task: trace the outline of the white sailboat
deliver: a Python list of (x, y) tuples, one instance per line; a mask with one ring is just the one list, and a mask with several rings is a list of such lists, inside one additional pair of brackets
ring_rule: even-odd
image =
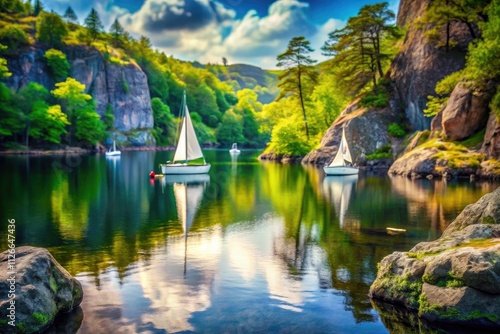
[(107, 151), (105, 153), (106, 156), (117, 156), (121, 155), (121, 151), (120, 151), (116, 149), (116, 144), (114, 140), (113, 141), (113, 147)]
[[(345, 130), (343, 127), (342, 137), (337, 153), (335, 157), (331, 163), (327, 166), (323, 167), (324, 171), (327, 175), (349, 175), (358, 174), (359, 170), (357, 167), (352, 166), (352, 160), (350, 152), (345, 135)], [(350, 165), (346, 164), (347, 161)]]
[(333, 202), (339, 218), (339, 223), (340, 227), (344, 227), (344, 219), (347, 211), (351, 196), (352, 189), (354, 186), (358, 179), (358, 175), (354, 175), (344, 176), (326, 176), (323, 181), (323, 192), (328, 199)]
[(233, 143), (232, 146), (233, 147), (229, 150), (230, 154), (240, 154), (240, 150), (237, 147), (237, 143)]
[[(209, 172), (211, 165), (206, 163), (191, 120), (186, 102), (186, 92), (184, 91), (183, 101), (181, 108), (182, 125), (174, 157), (172, 162), (168, 161), (166, 164), (160, 164), (161, 169), (163, 174), (205, 174)], [(203, 159), (203, 163), (190, 163), (190, 161)]]

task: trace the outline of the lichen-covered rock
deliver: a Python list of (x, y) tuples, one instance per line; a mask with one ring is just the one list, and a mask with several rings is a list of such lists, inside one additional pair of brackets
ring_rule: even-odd
[(408, 252), (395, 252), (387, 256), (381, 261), (377, 277), (370, 289), (371, 297), (395, 304), (403, 305), (418, 312), (419, 316), (431, 321), (450, 322), (460, 322), (488, 326), (500, 326), (500, 187), (493, 192), (484, 196), (480, 200), (464, 209), (438, 240), (419, 243)]
[[(24, 246), (15, 249), (15, 290), (13, 298), (8, 297), (12, 281), (12, 270), (9, 266), (8, 257), (10, 253), (6, 251), (0, 254), (0, 319), (10, 321), (14, 319), (7, 317), (12, 312), (7, 308), (11, 305), (15, 306), (15, 327), (18, 332), (32, 333), (40, 331), (48, 327), (59, 313), (68, 312), (81, 303), (83, 296), (82, 285), (68, 273), (52, 256), (46, 249)], [(14, 327), (3, 321), (0, 324), (0, 332), (5, 333), (11, 331)]]

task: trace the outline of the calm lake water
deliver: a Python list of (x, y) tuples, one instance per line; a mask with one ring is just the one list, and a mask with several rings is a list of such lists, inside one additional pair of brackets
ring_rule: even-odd
[[(208, 150), (205, 154), (212, 167), (209, 175), (192, 179), (167, 177), (150, 180), (148, 175), (151, 170), (158, 171), (158, 164), (172, 158), (174, 152), (124, 152), (117, 159), (103, 156), (39, 157), (0, 157), (0, 247), (7, 249), (7, 218), (15, 218), (17, 227), (17, 246), (30, 245), (48, 248), (59, 262), (84, 285), (84, 300), (80, 308), (59, 320), (52, 329), (52, 333), (160, 333), (183, 332), (221, 333), (351, 333), (424, 332), (422, 323), (379, 313), (366, 294), (376, 275), (377, 263), (392, 251), (407, 251), (419, 241), (436, 239), (462, 209), (497, 187), (498, 183), (459, 181), (419, 180), (362, 172), (356, 177), (325, 177), (320, 168), (257, 162), (258, 151), (243, 151), (238, 157), (231, 157), (227, 150)], [(385, 227), (406, 228), (407, 234), (387, 235)]]

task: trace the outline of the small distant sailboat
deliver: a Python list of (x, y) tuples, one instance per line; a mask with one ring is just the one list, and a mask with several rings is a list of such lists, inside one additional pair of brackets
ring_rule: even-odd
[(350, 152), (347, 141), (345, 135), (345, 128), (343, 128), (342, 133), (342, 138), (336, 155), (332, 162), (327, 166), (323, 167), (324, 171), (327, 175), (351, 175), (358, 174), (359, 170), (358, 168), (351, 165), (346, 164), (346, 162), (352, 165), (352, 160)]
[(233, 147), (229, 150), (230, 154), (240, 154), (240, 150), (237, 147), (237, 143), (233, 143), (232, 146)]
[[(169, 161), (165, 164), (160, 164), (161, 169), (163, 174), (175, 174), (179, 175), (186, 174), (205, 174), (209, 172), (211, 165), (206, 163), (194, 129), (186, 102), (186, 93), (184, 90), (183, 103), (182, 101), (181, 111), (182, 125), (174, 157), (172, 162)], [(203, 159), (203, 163), (193, 163), (190, 161)]]
[(106, 156), (120, 156), (122, 152), (116, 149), (116, 144), (114, 140), (113, 139), (113, 144), (112, 149), (110, 149), (107, 151), (105, 153)]

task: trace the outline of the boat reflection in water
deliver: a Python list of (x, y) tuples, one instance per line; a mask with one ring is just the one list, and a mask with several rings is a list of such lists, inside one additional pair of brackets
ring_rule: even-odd
[(339, 220), (339, 224), (341, 228), (344, 228), (344, 220), (349, 204), (351, 197), (352, 190), (355, 186), (357, 182), (358, 178), (357, 174), (353, 175), (337, 176), (325, 176), (322, 186), (324, 195), (329, 201), (333, 203)]
[(195, 175), (167, 175), (161, 180), (167, 184), (172, 184), (173, 186), (178, 218), (182, 225), (184, 240), (184, 275), (186, 275), (187, 263), (187, 244), (188, 232), (191, 227), (203, 197), (204, 192), (210, 181), (210, 176), (207, 174), (199, 174)]

